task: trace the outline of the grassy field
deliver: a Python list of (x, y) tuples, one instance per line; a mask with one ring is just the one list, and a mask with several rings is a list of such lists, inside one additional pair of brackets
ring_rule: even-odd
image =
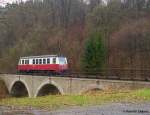
[(142, 90), (126, 91), (122, 92), (118, 91), (98, 92), (92, 92), (87, 94), (81, 95), (73, 95), (69, 96), (53, 95), (41, 97), (35, 98), (8, 98), (0, 100), (0, 105), (4, 105), (11, 106), (9, 105), (18, 106), (29, 106), (41, 108), (52, 110), (56, 109), (69, 107), (76, 106), (84, 106), (95, 105), (99, 105), (104, 103), (115, 102), (138, 102), (136, 103), (143, 102), (150, 102), (150, 89), (140, 89)]

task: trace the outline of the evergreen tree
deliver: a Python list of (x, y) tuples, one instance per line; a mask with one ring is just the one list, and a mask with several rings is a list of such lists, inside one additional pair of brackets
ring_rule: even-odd
[(86, 41), (85, 48), (82, 60), (82, 66), (84, 71), (92, 73), (96, 73), (101, 72), (101, 71), (103, 68), (105, 64), (105, 58), (106, 52), (104, 44), (100, 33), (96, 32), (94, 32), (94, 33), (90, 35), (89, 39)]

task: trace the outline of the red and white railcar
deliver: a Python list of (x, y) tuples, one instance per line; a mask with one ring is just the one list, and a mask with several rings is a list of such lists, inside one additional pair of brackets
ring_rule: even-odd
[(63, 57), (55, 55), (40, 55), (42, 56), (37, 56), (21, 57), (19, 60), (18, 66), (17, 68), (18, 72), (23, 73), (41, 72), (56, 73), (62, 73), (68, 70), (68, 66), (67, 59), (66, 57)]

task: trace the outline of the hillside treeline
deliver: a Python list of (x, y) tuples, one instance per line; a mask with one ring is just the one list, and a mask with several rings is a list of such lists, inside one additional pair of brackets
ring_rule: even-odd
[(20, 2), (12, 4), (7, 4), (5, 8), (1, 8), (0, 15), (1, 19), (0, 20), (0, 72), (15, 72), (19, 57), (22, 56), (38, 55), (53, 54), (65, 55), (68, 59), (71, 70), (76, 71), (81, 71), (81, 62), (85, 48), (85, 43), (89, 37), (92, 33), (97, 32), (101, 34), (104, 43), (106, 48), (106, 60), (105, 69), (117, 68), (124, 70), (133, 69), (142, 70), (150, 68), (150, 0), (108, 0), (107, 3), (100, 0), (35, 0), (30, 0), (26, 2)]

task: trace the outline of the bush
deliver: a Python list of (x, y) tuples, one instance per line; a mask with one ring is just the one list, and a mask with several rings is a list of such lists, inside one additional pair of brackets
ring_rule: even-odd
[(4, 98), (8, 96), (8, 91), (4, 82), (2, 82), (4, 81), (0, 79), (0, 98)]

